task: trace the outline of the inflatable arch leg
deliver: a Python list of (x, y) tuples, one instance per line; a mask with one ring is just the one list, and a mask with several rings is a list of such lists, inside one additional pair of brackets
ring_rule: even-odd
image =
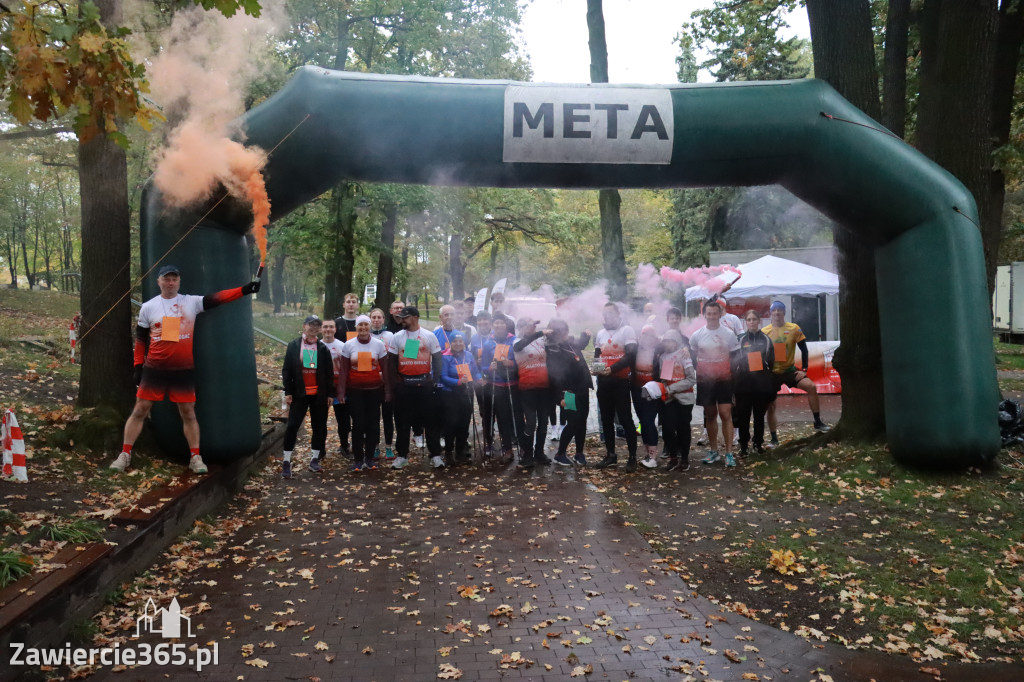
[[(873, 122), (824, 83), (815, 80), (658, 86), (579, 85), (573, 86), (378, 76), (304, 67), (280, 92), (243, 117), (248, 143), (274, 150), (265, 173), (276, 219), (335, 185), (341, 179), (451, 185), (586, 188), (779, 184), (861, 235), (876, 251), (889, 445), (899, 461), (926, 466), (963, 466), (990, 461), (1000, 448), (995, 409), (998, 394), (990, 334), (987, 288), (974, 199), (957, 179)], [(255, 448), (260, 430), (248, 305), (219, 308), (204, 319), (196, 340), (203, 450), (212, 458), (232, 459)], [(251, 218), (245, 207), (224, 201), (171, 256), (182, 269), (186, 291), (205, 292), (245, 280), (246, 256), (240, 242)], [(143, 201), (143, 265), (148, 267), (206, 211), (182, 212), (165, 209), (158, 191), (149, 186)], [(172, 438), (176, 425), (160, 420), (166, 438)], [(155, 282), (144, 283), (147, 296), (156, 294)]]

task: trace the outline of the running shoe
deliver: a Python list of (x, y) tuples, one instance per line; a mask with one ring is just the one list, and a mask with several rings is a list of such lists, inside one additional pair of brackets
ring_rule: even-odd
[(208, 473), (208, 469), (200, 455), (193, 455), (190, 459), (189, 470), (194, 473), (200, 475)]
[(647, 457), (642, 460), (641, 464), (647, 468), (652, 469), (657, 467), (657, 460), (653, 457)]
[(637, 459), (635, 455), (631, 455), (628, 459), (624, 469), (628, 473), (633, 473), (637, 471)]
[(353, 473), (357, 473), (362, 471), (364, 467), (363, 462), (359, 461), (355, 461), (352, 466), (351, 471)]
[(741, 458), (745, 458), (748, 457), (749, 453), (747, 448), (746, 447), (742, 447), (737, 454), (737, 456)]
[(534, 462), (538, 465), (549, 465), (553, 461), (544, 454), (536, 454), (534, 457)]
[(725, 467), (736, 467), (736, 460), (731, 452), (727, 452), (725, 455)]
[(614, 466), (617, 466), (617, 458), (613, 455), (606, 455), (605, 458), (595, 465), (594, 468), (599, 469), (603, 469)]
[(385, 459), (390, 460), (395, 460), (395, 454), (391, 446), (386, 446), (385, 451)]
[(817, 432), (826, 432), (830, 430), (830, 427), (825, 423), (820, 421), (815, 424), (813, 428)]
[(353, 456), (347, 445), (343, 445), (339, 446), (338, 451), (339, 455), (346, 458), (352, 458)]
[(401, 456), (397, 456), (392, 463), (391, 466), (394, 469), (400, 469), (408, 465), (408, 461), (407, 458)]
[(773, 449), (779, 447), (779, 441), (777, 437), (773, 436), (769, 443), (764, 446), (769, 449)]
[(322, 467), (320, 463), (319, 458), (311, 458), (308, 465), (308, 468), (311, 472), (318, 473), (322, 471)]
[(615, 430), (615, 434), (617, 438), (622, 439), (626, 439), (625, 429), (622, 425), (618, 425)]
[(363, 467), (362, 467), (364, 471), (377, 471), (377, 466), (375, 462), (371, 460), (372, 461), (364, 462)]
[(669, 465), (666, 471), (671, 472), (684, 472), (690, 470), (690, 464), (688, 459), (683, 459), (673, 458), (669, 460)]
[(435, 455), (431, 457), (431, 463), (433, 468), (436, 469), (444, 468), (446, 466), (443, 457)]
[(109, 468), (116, 471), (123, 472), (127, 469), (130, 464), (131, 457), (129, 453), (121, 452), (114, 461), (110, 464)]
[(413, 440), (415, 447), (420, 448), (424, 447), (424, 439), (422, 435), (414, 436)]
[(718, 451), (714, 450), (709, 450), (707, 456), (701, 460), (704, 464), (709, 465), (719, 462), (722, 458)]
[(374, 460), (379, 459), (380, 455), (380, 451), (379, 447), (374, 449), (373, 454), (372, 452), (371, 460)]
[(708, 440), (708, 435), (706, 429), (702, 429), (702, 434), (695, 443), (698, 445), (707, 445), (709, 441)]
[(679, 464), (679, 459), (676, 457), (670, 457), (666, 464), (665, 471), (670, 472), (676, 470)]
[(556, 465), (569, 467), (573, 464), (564, 453), (558, 453), (553, 460)]
[(291, 462), (286, 460), (282, 462), (282, 478), (287, 479), (292, 479), (292, 473)]
[(587, 461), (585, 455), (581, 453), (577, 453), (573, 458), (573, 462), (578, 466), (583, 467), (587, 466)]
[(518, 466), (525, 469), (529, 469), (534, 467), (536, 463), (533, 457), (522, 457), (519, 461)]

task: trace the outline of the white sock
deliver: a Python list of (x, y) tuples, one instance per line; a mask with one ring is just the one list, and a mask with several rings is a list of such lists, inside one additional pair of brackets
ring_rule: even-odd
[(283, 454), (283, 461), (288, 462), (290, 462), (293, 451), (284, 451)]
[(320, 454), (320, 450), (312, 450), (312, 459), (318, 459)]

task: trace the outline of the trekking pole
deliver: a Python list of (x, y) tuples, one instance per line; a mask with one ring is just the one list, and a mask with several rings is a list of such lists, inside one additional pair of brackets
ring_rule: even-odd
[(513, 435), (516, 447), (519, 454), (519, 460), (521, 463), (523, 456), (519, 435), (516, 426), (516, 417), (512, 395), (512, 384), (507, 385), (512, 425)]
[(473, 463), (478, 465), (482, 463), (482, 455), (479, 448), (476, 414), (476, 409), (474, 405), (476, 401), (475, 388), (470, 388), (470, 394), (471, 410), (473, 430), (473, 440), (474, 446)]

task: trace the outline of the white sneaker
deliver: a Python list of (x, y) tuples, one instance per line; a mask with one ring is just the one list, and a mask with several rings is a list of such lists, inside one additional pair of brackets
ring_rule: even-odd
[(196, 474), (205, 474), (209, 472), (200, 455), (196, 455), (191, 457), (189, 465), (189, 470)]
[(396, 469), (400, 469), (408, 465), (408, 461), (406, 457), (397, 456), (393, 461), (390, 468)]
[(432, 456), (431, 459), (432, 466), (436, 469), (443, 468), (445, 465), (444, 461), (441, 456)]
[(424, 444), (424, 440), (423, 436), (414, 436), (413, 440), (415, 447), (419, 448), (423, 448)]
[(708, 436), (706, 428), (702, 430), (702, 434), (695, 443), (698, 445), (707, 445), (709, 441), (708, 440)]
[(125, 452), (121, 452), (115, 460), (110, 464), (109, 468), (120, 472), (124, 472), (130, 464), (131, 455)]
[(647, 468), (653, 469), (657, 467), (657, 460), (652, 457), (648, 457), (642, 460), (641, 459), (641, 464)]

